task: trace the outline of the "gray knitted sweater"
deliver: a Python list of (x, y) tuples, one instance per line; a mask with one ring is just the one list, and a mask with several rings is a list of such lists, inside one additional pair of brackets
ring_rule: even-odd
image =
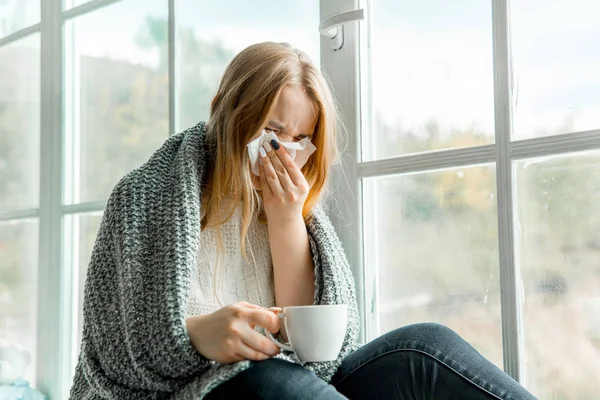
[[(206, 359), (193, 348), (186, 330), (184, 314), (192, 270), (196, 265), (200, 233), (200, 201), (206, 161), (212, 155), (204, 144), (205, 124), (201, 123), (169, 138), (147, 162), (121, 179), (109, 197), (89, 264), (84, 294), (84, 320), (82, 344), (70, 394), (70, 399), (145, 399), (201, 399), (214, 388), (250, 366), (250, 360), (226, 365)], [(324, 380), (329, 381), (344, 357), (357, 348), (359, 325), (353, 277), (339, 239), (323, 210), (317, 207), (307, 228), (315, 269), (315, 304), (348, 304), (349, 318), (344, 344), (336, 361), (303, 364)], [(294, 362), (299, 362), (294, 353), (284, 353), (276, 356)]]

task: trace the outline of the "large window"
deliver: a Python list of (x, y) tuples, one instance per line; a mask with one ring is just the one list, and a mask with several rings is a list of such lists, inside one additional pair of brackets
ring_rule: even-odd
[(290, 43), (306, 51), (316, 63), (320, 63), (319, 0), (288, 2), (230, 0), (222, 2), (201, 2), (186, 0), (52, 0), (9, 1), (0, 3), (0, 336), (25, 348), (33, 358), (24, 377), (52, 398), (67, 398), (81, 341), (83, 293), (87, 269), (105, 203), (113, 187), (121, 177), (144, 162), (170, 135), (208, 118), (209, 106), (225, 67), (235, 54), (250, 44), (267, 40)]
[[(88, 263), (107, 198), (119, 178), (145, 161), (170, 135), (208, 118), (209, 108), (225, 66), (238, 51), (261, 40), (287, 42), (306, 51), (328, 76), (343, 114), (346, 131), (342, 168), (334, 172), (331, 216), (342, 239), (356, 279), (365, 341), (399, 326), (427, 320), (446, 324), (467, 339), (475, 348), (542, 398), (590, 399), (600, 392), (600, 251), (600, 111), (600, 26), (596, 21), (600, 7), (594, 0), (560, 1), (493, 1), (321, 0), (297, 1), (95, 0), (0, 0), (0, 337), (25, 347), (33, 359), (24, 376), (53, 399), (67, 398), (81, 339), (83, 291)], [(361, 8), (365, 10), (365, 20), (345, 23), (332, 40), (318, 32), (321, 20)], [(322, 34), (335, 32), (321, 25)]]
[[(40, 34), (26, 32), (24, 37), (16, 36), (16, 40), (8, 42), (0, 47), (0, 338), (22, 346), (31, 356), (32, 361), (25, 375), (25, 379), (34, 381), (36, 377), (37, 356), (38, 280), (38, 255), (40, 160)], [(9, 12), (4, 19), (0, 16), (0, 42), (4, 33), (26, 27), (28, 23), (40, 22), (27, 17), (27, 7), (21, 7), (15, 2), (8, 2)], [(0, 2), (0, 15), (4, 16), (2, 6)]]
[[(366, 340), (397, 327), (414, 322), (435, 321), (450, 326), (499, 367), (510, 373), (540, 398), (582, 399), (600, 394), (600, 325), (599, 220), (600, 98), (597, 94), (600, 78), (600, 27), (592, 15), (600, 8), (594, 1), (561, 1), (511, 2), (501, 0), (448, 2), (436, 1), (365, 0), (353, 5), (336, 0), (323, 7), (322, 19), (360, 6), (366, 10), (366, 21), (344, 27), (346, 46), (337, 52), (323, 53), (323, 66), (331, 74), (350, 132), (344, 175), (339, 178), (334, 217), (356, 269)], [(333, 74), (344, 61), (347, 74), (341, 78)], [(351, 75), (358, 76), (355, 86), (345, 84)]]

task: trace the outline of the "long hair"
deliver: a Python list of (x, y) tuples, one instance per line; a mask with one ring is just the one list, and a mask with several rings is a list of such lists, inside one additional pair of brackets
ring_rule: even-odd
[(284, 43), (265, 42), (252, 45), (237, 54), (226, 69), (212, 103), (206, 134), (206, 143), (215, 158), (209, 160), (202, 200), (202, 210), (201, 228), (212, 227), (217, 229), (218, 255), (223, 248), (219, 227), (232, 216), (238, 205), (243, 204), (241, 241), (243, 257), (247, 260), (245, 243), (251, 219), (256, 215), (263, 224), (266, 220), (262, 203), (262, 194), (253, 187), (251, 177), (251, 167), (246, 145), (263, 130), (283, 89), (287, 86), (295, 86), (303, 89), (317, 111), (317, 121), (312, 141), (316, 149), (302, 169), (310, 189), (302, 211), (305, 222), (309, 222), (312, 210), (325, 192), (331, 165), (338, 160), (337, 137), (340, 125), (339, 114), (330, 89), (319, 69), (313, 64), (307, 54)]

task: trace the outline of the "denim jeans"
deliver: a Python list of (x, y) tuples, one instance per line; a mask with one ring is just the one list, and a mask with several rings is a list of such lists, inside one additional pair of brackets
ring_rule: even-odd
[(276, 359), (271, 359), (254, 363), (249, 369), (220, 385), (207, 396), (206, 400), (227, 399), (307, 399), (314, 400), (337, 399), (367, 399), (371, 400), (416, 399), (536, 399), (513, 379), (486, 359), (456, 333), (445, 326), (433, 323), (420, 323), (396, 329), (374, 340), (347, 356), (343, 361), (329, 384), (319, 378), (313, 373), (299, 365)]

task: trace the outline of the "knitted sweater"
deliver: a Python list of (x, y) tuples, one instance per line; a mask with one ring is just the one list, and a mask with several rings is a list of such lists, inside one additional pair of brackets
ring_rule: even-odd
[(193, 269), (189, 292), (187, 308), (185, 316), (209, 314), (216, 311), (225, 305), (241, 301), (246, 301), (266, 308), (275, 306), (273, 272), (268, 232), (266, 225), (253, 218), (250, 223), (246, 238), (246, 252), (248, 256), (248, 262), (243, 258), (241, 242), (242, 219), (241, 207), (238, 207), (232, 217), (219, 227), (225, 251), (219, 257), (217, 266), (217, 230), (211, 227), (201, 231), (198, 253), (198, 267)]
[[(206, 359), (192, 345), (185, 327), (185, 314), (192, 271), (196, 267), (200, 233), (200, 200), (206, 162), (214, 153), (204, 143), (206, 124), (202, 123), (171, 137), (157, 150), (147, 162), (121, 179), (109, 197), (93, 250), (85, 284), (83, 312), (84, 316), (82, 344), (70, 394), (70, 399), (131, 399), (201, 399), (219, 384), (251, 366), (250, 360), (226, 365)], [(357, 348), (359, 322), (353, 277), (340, 242), (324, 211), (316, 207), (307, 228), (315, 270), (315, 304), (347, 304), (349, 308), (347, 331), (341, 351), (335, 361), (302, 364), (328, 382), (344, 357)], [(286, 352), (277, 356), (299, 363), (295, 354)]]

